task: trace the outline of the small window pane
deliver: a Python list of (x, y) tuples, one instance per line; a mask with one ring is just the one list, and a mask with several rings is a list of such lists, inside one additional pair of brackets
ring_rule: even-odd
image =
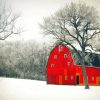
[(54, 55), (54, 59), (57, 59), (57, 55)]
[(71, 80), (75, 79), (73, 78), (75, 77), (71, 76)]
[(68, 62), (67, 65), (70, 66), (70, 62)]
[(51, 68), (55, 67), (54, 66), (54, 64), (51, 64)]
[(64, 54), (64, 58), (67, 58), (67, 54)]
[(59, 52), (61, 52), (63, 48), (60, 44), (59, 47)]

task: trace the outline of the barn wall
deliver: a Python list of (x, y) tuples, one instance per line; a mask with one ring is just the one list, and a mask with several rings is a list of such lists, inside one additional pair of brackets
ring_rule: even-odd
[[(47, 67), (47, 84), (52, 84), (61, 85), (59, 84), (68, 85), (84, 85), (84, 81), (82, 69), (81, 65), (75, 65), (73, 59), (73, 58), (70, 51), (65, 45), (61, 45), (59, 46), (59, 45), (55, 47), (51, 52), (48, 60)], [(89, 85), (100, 85), (100, 68), (90, 67), (91, 66), (86, 66), (86, 69), (88, 80)], [(60, 47), (61, 46), (63, 47), (60, 48)], [(59, 47), (60, 49), (60, 50), (59, 52)]]

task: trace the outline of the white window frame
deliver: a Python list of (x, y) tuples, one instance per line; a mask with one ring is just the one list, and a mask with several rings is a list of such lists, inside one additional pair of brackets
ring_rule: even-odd
[(64, 54), (64, 58), (67, 58), (69, 56), (66, 54)]
[(61, 46), (60, 44), (58, 48), (58, 49), (60, 53), (63, 49), (62, 44)]
[(57, 59), (58, 55), (54, 55), (54, 59)]
[(70, 66), (71, 62), (68, 62), (67, 65)]
[(51, 68), (54, 68), (54, 64), (51, 64)]
[(71, 74), (71, 80), (75, 79), (74, 78), (73, 74), (72, 76)]

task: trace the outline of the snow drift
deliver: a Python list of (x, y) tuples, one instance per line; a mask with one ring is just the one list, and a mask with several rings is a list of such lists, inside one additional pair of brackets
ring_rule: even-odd
[(28, 80), (24, 79), (5, 78), (2, 78), (1, 76), (0, 81), (0, 100), (100, 100), (100, 87), (98, 86), (90, 86), (90, 89), (85, 91), (84, 86), (76, 86), (60, 85), (47, 85), (45, 81)]

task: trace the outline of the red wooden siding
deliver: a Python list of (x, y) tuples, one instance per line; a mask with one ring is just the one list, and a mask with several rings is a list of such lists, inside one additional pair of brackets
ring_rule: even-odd
[[(59, 84), (68, 85), (82, 85), (84, 84), (84, 80), (83, 76), (82, 67), (79, 65), (75, 65), (74, 62), (72, 55), (68, 47), (62, 44), (61, 44), (57, 46), (51, 51), (51, 52), (48, 60), (46, 72), (47, 74), (47, 84), (54, 84), (61, 85)], [(86, 66), (86, 69), (88, 80), (89, 85), (100, 85), (100, 68), (95, 67), (91, 66)]]

